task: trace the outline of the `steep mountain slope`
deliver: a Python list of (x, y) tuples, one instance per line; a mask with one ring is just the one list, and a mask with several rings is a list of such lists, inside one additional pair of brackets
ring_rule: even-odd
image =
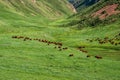
[(71, 2), (75, 8), (79, 11), (81, 11), (81, 10), (90, 6), (98, 2), (100, 0), (69, 0), (70, 4)]
[[(14, 14), (12, 15), (16, 14), (14, 15), (27, 16), (29, 15), (34, 16), (40, 16), (44, 17), (48, 19), (56, 19), (62, 17), (64, 17), (70, 15), (74, 13), (73, 11), (73, 7), (65, 0), (62, 1), (58, 0), (53, 1), (55, 0), (48, 1), (50, 0), (1, 0), (0, 3), (0, 8), (1, 12), (3, 12), (6, 14), (9, 13), (13, 13), (10, 15)], [(3, 17), (2, 15), (0, 16)], [(2, 13), (0, 13), (1, 15)]]
[(94, 27), (98, 25), (106, 25), (111, 23), (112, 24), (117, 21), (119, 20), (120, 14), (120, 1), (116, 0), (106, 0), (108, 1), (104, 0), (100, 0), (100, 1), (93, 5), (83, 10), (82, 10), (76, 14), (68, 18), (67, 23), (66, 21), (61, 22), (61, 23), (66, 22), (64, 25), (64, 26), (68, 25), (66, 26), (75, 26), (75, 25), (80, 28), (82, 28), (88, 26)]
[(10, 29), (8, 30), (12, 31), (14, 29), (19, 28), (23, 28), (27, 27), (31, 28), (35, 27), (39, 27), (43, 25), (47, 25), (48, 23), (57, 19), (59, 19), (67, 17), (70, 15), (74, 14), (74, 8), (70, 3), (65, 0), (59, 1), (61, 0), (0, 0), (0, 27), (1, 27), (0, 31), (1, 33), (7, 31), (9, 27)]

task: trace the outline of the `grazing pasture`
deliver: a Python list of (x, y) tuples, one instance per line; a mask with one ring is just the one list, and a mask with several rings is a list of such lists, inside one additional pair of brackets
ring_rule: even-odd
[[(75, 30), (73, 29), (67, 28), (47, 27), (41, 28), (41, 30), (37, 32), (36, 28), (32, 29), (13, 29), (13, 32), (7, 33), (8, 32), (2, 33), (0, 35), (0, 72), (1, 70), (0, 76), (0, 80), (12, 80), (16, 79), (21, 80), (43, 80), (47, 79), (56, 80), (62, 80), (60, 79), (67, 80), (80, 80), (78, 79), (87, 80), (85, 79), (94, 80), (107, 80), (105, 79), (112, 80), (119, 80), (120, 76), (119, 77), (120, 71), (120, 55), (120, 45), (111, 45), (110, 43), (102, 44), (102, 45), (95, 41), (91, 42), (90, 42), (85, 39), (93, 39), (97, 37), (101, 38), (102, 39), (107, 35), (108, 37), (112, 37), (120, 32), (118, 29), (120, 28), (115, 25), (117, 29), (112, 29), (112, 31), (110, 31), (111, 26), (107, 26), (103, 28), (100, 27), (91, 29), (92, 28), (87, 28), (80, 31)], [(106, 29), (110, 30), (106, 33)], [(19, 32), (17, 31), (22, 30)]]
[[(95, 27), (85, 27), (83, 26), (81, 30), (76, 29), (76, 26), (68, 27), (61, 25), (63, 23), (72, 22), (72, 19), (63, 19), (74, 13), (70, 13), (74, 9), (69, 10), (70, 4), (65, 7), (68, 2), (65, 0), (38, 0), (34, 3), (32, 3), (32, 0), (0, 0), (0, 11), (1, 9), (0, 16), (0, 80), (119, 80), (120, 78), (120, 24), (119, 20), (113, 23), (102, 26), (103, 25), (98, 25)], [(76, 18), (80, 18), (79, 16)], [(58, 26), (60, 25), (63, 27)]]

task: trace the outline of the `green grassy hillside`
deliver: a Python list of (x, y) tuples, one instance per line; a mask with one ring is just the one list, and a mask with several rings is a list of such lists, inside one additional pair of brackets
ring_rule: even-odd
[(47, 25), (48, 23), (57, 19), (60, 19), (64, 17), (68, 17), (68, 16), (73, 14), (74, 12), (73, 13), (73, 8), (66, 0), (62, 1), (56, 0), (57, 1), (51, 0), (52, 1), (46, 0), (37, 0), (35, 4), (32, 0), (9, 0), (11, 1), (7, 0), (1, 0), (0, 3), (0, 12), (1, 10), (0, 17), (0, 24), (1, 30), (0, 28), (0, 33), (2, 33), (8, 30), (9, 28), (9, 31), (13, 31), (12, 30), (17, 28), (19, 31), (19, 28), (27, 28), (25, 29), (29, 28), (38, 27), (38, 28), (43, 25)]
[(16, 0), (18, 1), (14, 0), (10, 0), (12, 1), (6, 0), (1, 0), (0, 2), (1, 6), (1, 10), (5, 10), (10, 12), (17, 13), (20, 15), (24, 16), (25, 15), (39, 16), (43, 16), (49, 19), (50, 18), (57, 18), (62, 17), (66, 15), (71, 15), (72, 13), (72, 9), (70, 4), (65, 0), (61, 1), (57, 0), (56, 1), (50, 0), (52, 1), (46, 0), (41, 0), (43, 1), (39, 0), (35, 1), (37, 2), (32, 2), (35, 0)]
[[(94, 12), (101, 8), (94, 8), (97, 4), (88, 8), (81, 13), (65, 18), (74, 13), (70, 10), (65, 4), (69, 2), (61, 0), (39, 0), (34, 4), (29, 0), (22, 0), (22, 3), (18, 0), (0, 0), (0, 9), (1, 10), (0, 15), (0, 80), (107, 80), (119, 80), (120, 78), (120, 41), (120, 29), (119, 24), (120, 26), (119, 20), (113, 23), (101, 25), (96, 25), (94, 28), (89, 25), (82, 25), (83, 27), (81, 29), (77, 26), (81, 24), (76, 23), (76, 25), (70, 22), (77, 22), (82, 20), (85, 15), (89, 15), (90, 10)], [(52, 12), (49, 12), (48, 8), (42, 7), (46, 5), (45, 4), (51, 6)], [(55, 15), (53, 10), (57, 11), (62, 13), (62, 16)], [(22, 5), (23, 1), (27, 5)], [(41, 13), (38, 13), (40, 9)], [(108, 4), (105, 1), (104, 3)], [(43, 15), (46, 14), (46, 16)], [(60, 3), (57, 2), (62, 2)]]
[(104, 9), (103, 12), (101, 12), (98, 16), (94, 17), (93, 14), (102, 9), (108, 7), (106, 6), (111, 6), (111, 7), (108, 8), (106, 10), (108, 10), (108, 13), (113, 13), (112, 12), (113, 9), (112, 8), (111, 9), (112, 5), (117, 4), (115, 5), (119, 5), (115, 8), (115, 11), (120, 11), (120, 2), (117, 0), (106, 0), (108, 1), (104, 0), (100, 0), (100, 1), (93, 5), (83, 10), (82, 10), (76, 14), (75, 14), (71, 16), (67, 19), (66, 20), (58, 21), (59, 23), (57, 24), (62, 23), (59, 25), (64, 24), (61, 26), (66, 26), (64, 27), (69, 26), (67, 27), (72, 26), (76, 27), (75, 26), (80, 29), (84, 27), (94, 27), (100, 25), (104, 26), (109, 24), (113, 24), (113, 23), (118, 21), (119, 23), (120, 14), (113, 14), (108, 17), (107, 17), (103, 19), (99, 19), (99, 18), (101, 15), (106, 16), (108, 16), (108, 14), (107, 15), (105, 10)]
[[(33, 24), (31, 23), (35, 23), (38, 22), (42, 24), (52, 20), (60, 19), (61, 18), (66, 17), (74, 13), (73, 11), (73, 7), (65, 0), (61, 1), (57, 0), (56, 1), (50, 0), (52, 1), (46, 0), (37, 0), (34, 4), (33, 0), (9, 0), (11, 1), (7, 0), (1, 0), (0, 3), (0, 12), (1, 10), (0, 17), (1, 24), (2, 22), (6, 24), (5, 25), (8, 23), (10, 23), (9, 21), (13, 22), (12, 21), (14, 20), (19, 23), (21, 23), (21, 26), (26, 24), (25, 22)], [(13, 25), (15, 23), (14, 21)]]

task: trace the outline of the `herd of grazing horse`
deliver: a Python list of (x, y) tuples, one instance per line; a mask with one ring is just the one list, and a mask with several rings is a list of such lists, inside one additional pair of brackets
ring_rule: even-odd
[(99, 38), (93, 39), (85, 39), (90, 42), (96, 41), (100, 44), (104, 44), (109, 43), (112, 45), (116, 45), (114, 46), (120, 45), (120, 33), (118, 33), (118, 34), (113, 37), (114, 38), (104, 37), (103, 39)]
[(33, 39), (29, 37), (17, 36), (12, 36), (12, 38), (18, 39), (22, 39), (24, 41), (29, 41), (30, 40), (31, 41), (32, 40), (44, 43), (48, 44), (46, 45), (54, 44), (56, 46), (53, 48), (59, 49), (59, 51), (65, 50), (69, 49), (67, 47), (63, 47), (63, 43), (59, 42), (55, 42), (49, 41), (45, 39), (33, 38), (35, 39)]
[[(23, 41), (27, 41), (31, 40), (38, 41), (44, 43), (46, 43), (48, 45), (52, 44), (56, 46), (54, 48), (60, 51), (66, 50), (69, 48), (67, 47), (63, 47), (63, 43), (61, 42), (57, 42), (49, 41), (45, 39), (33, 38), (33, 39), (28, 37), (18, 36), (12, 36), (12, 38), (17, 39), (22, 39)], [(116, 46), (120, 44), (120, 33), (116, 35), (115, 34), (114, 38), (105, 37), (104, 39), (97, 38), (95, 39), (90, 40), (92, 39), (86, 39), (86, 40), (91, 42), (96, 41), (97, 41), (101, 44), (109, 43), (113, 45), (117, 45)], [(85, 46), (79, 46), (78, 48), (77, 46), (77, 50), (82, 51), (80, 52), (85, 53), (88, 55), (86, 57), (88, 58), (92, 56), (90, 55), (89, 55), (87, 50), (85, 50)], [(95, 59), (102, 59), (102, 57), (97, 55), (93, 57), (97, 58)], [(69, 58), (70, 57), (74, 56), (74, 54), (69, 54)]]

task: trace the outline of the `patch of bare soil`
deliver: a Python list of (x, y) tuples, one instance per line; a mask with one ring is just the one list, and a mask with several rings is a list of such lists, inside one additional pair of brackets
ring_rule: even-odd
[(112, 5), (108, 5), (103, 8), (92, 14), (93, 17), (99, 17), (100, 19), (104, 19), (112, 15), (120, 13), (120, 10), (115, 10), (117, 9), (119, 5), (118, 4), (114, 4)]

